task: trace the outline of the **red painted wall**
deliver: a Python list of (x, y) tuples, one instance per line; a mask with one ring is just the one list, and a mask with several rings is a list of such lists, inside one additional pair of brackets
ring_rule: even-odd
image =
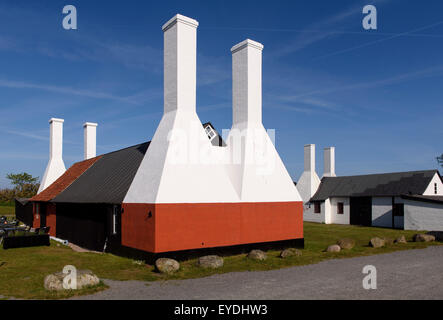
[[(122, 215), (122, 244), (126, 246), (155, 253), (192, 249), (235, 245), (252, 243), (276, 241), (303, 238), (303, 209), (302, 202), (271, 202), (267, 203), (227, 203), (191, 204), (123, 204), (124, 211)], [(149, 210), (152, 214), (152, 218), (147, 217)]]
[(48, 203), (46, 209), (46, 226), (50, 227), (49, 233), (50, 235), (55, 237), (56, 235), (56, 205), (52, 203)]

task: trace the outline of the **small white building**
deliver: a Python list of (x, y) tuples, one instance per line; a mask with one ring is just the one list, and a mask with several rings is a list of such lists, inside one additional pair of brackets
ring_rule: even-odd
[(304, 203), (304, 221), (309, 221), (330, 224), (347, 224), (415, 230), (443, 231), (443, 180), (438, 170), (432, 170), (376, 174), (336, 177), (335, 173), (334, 148), (325, 148), (325, 173), (316, 189), (318, 176), (315, 171), (314, 161), (315, 145), (307, 145), (305, 149), (305, 171), (302, 175), (297, 186)]

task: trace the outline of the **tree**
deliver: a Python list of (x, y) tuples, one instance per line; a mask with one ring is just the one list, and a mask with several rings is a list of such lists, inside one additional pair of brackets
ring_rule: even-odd
[(11, 184), (14, 185), (15, 197), (30, 197), (34, 196), (37, 192), (39, 187), (39, 182), (38, 184), (39, 177), (34, 177), (29, 174), (24, 172), (24, 173), (13, 174), (11, 173), (6, 176), (7, 179), (11, 180)]
[(441, 155), (436, 158), (439, 165), (443, 167), (443, 154)]

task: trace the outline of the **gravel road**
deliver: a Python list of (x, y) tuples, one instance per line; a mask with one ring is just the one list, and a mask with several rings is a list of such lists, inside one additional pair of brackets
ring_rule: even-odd
[[(289, 299), (443, 299), (443, 245), (420, 250), (410, 250), (364, 257), (331, 260), (312, 265), (260, 272), (239, 272), (216, 275), (204, 278), (196, 279), (159, 282), (123, 281), (104, 280), (110, 289), (89, 296), (75, 297), (73, 299), (146, 299), (150, 300), (159, 299)], [(362, 281), (365, 276), (362, 272), (364, 265), (372, 265), (376, 267), (377, 273), (377, 290), (363, 290)]]

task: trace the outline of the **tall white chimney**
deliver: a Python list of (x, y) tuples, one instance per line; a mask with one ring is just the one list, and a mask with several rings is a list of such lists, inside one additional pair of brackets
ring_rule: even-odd
[(316, 172), (315, 165), (315, 144), (309, 144), (304, 146), (304, 171), (297, 184), (297, 188), (304, 202), (307, 203), (316, 192), (320, 184), (320, 180)]
[(97, 123), (86, 122), (83, 126), (84, 128), (84, 160), (85, 160), (96, 157), (96, 129), (98, 125)]
[(63, 147), (63, 126), (64, 120), (62, 119), (51, 118), (49, 122), (50, 124), (50, 150), (49, 161), (46, 170), (42, 179), (38, 193), (42, 192), (45, 189), (49, 186), (63, 174), (66, 170), (62, 157)]
[(177, 110), (196, 112), (196, 30), (199, 23), (195, 20), (178, 14), (163, 25), (162, 29), (164, 33), (164, 113)]
[(233, 126), (240, 123), (257, 124), (262, 124), (262, 55), (263, 45), (250, 39), (247, 39), (231, 48), (232, 55), (233, 81)]
[(324, 149), (324, 172), (323, 176), (326, 177), (334, 177), (336, 176), (335, 171), (335, 147), (328, 147)]

